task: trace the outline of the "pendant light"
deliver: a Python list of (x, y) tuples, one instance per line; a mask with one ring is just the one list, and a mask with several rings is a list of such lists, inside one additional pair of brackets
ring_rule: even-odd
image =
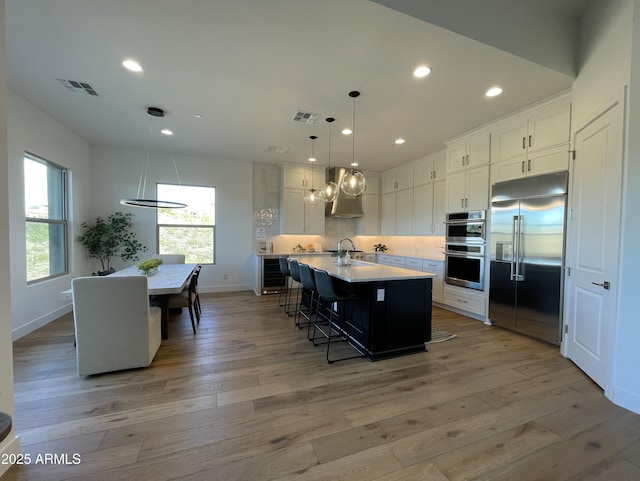
[[(145, 198), (148, 164), (149, 164), (151, 137), (153, 132), (150, 124), (149, 129), (149, 141), (147, 146), (146, 157), (141, 170), (137, 194), (137, 198), (124, 198), (120, 200), (120, 204), (137, 207), (150, 208), (172, 208), (186, 208), (187, 204), (171, 201), (166, 201), (155, 199), (149, 199)], [(146, 113), (153, 117), (164, 117), (164, 112), (161, 108), (153, 107), (149, 107)], [(180, 182), (174, 156), (172, 152), (173, 167), (180, 185)]]
[[(323, 187), (322, 191), (324, 195), (324, 202), (329, 203), (334, 202), (337, 198), (339, 194), (339, 189), (337, 184), (329, 179), (325, 183)], [(331, 129), (332, 123), (336, 120), (332, 116), (325, 119), (329, 125), (328, 142), (328, 169), (331, 170)]]
[(316, 160), (314, 153), (314, 142), (317, 137), (313, 135), (309, 137), (312, 142), (312, 154), (309, 160), (312, 164), (311, 177), (311, 188), (305, 192), (304, 201), (308, 206), (313, 207), (317, 206), (322, 200), (322, 191), (319, 191), (314, 188), (314, 164)]
[(362, 172), (354, 168), (358, 166), (358, 164), (355, 160), (355, 136), (356, 132), (355, 127), (355, 99), (360, 95), (360, 91), (350, 91), (349, 95), (353, 100), (353, 107), (352, 136), (352, 159), (351, 168), (344, 176), (341, 183), (341, 188), (344, 193), (351, 196), (358, 196), (364, 192), (366, 183), (365, 178)]

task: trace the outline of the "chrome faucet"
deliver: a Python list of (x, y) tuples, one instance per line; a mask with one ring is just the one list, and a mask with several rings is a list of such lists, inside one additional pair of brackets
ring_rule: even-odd
[[(344, 238), (339, 241), (338, 240), (337, 249), (338, 251), (342, 250), (342, 249), (341, 245), (343, 241), (349, 241), (351, 245), (351, 251), (355, 251), (356, 249), (354, 242), (349, 238)], [(347, 252), (349, 252), (349, 249), (347, 249)]]

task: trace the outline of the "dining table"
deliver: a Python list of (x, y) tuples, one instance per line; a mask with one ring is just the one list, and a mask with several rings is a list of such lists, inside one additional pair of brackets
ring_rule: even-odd
[[(191, 276), (197, 265), (195, 264), (163, 264), (158, 267), (157, 273), (148, 276), (148, 288), (149, 296), (154, 298), (158, 303), (161, 310), (161, 335), (162, 339), (168, 339), (169, 299), (171, 295), (181, 293), (188, 284)], [(135, 266), (131, 266), (110, 274), (113, 277), (138, 276), (142, 275), (140, 270)], [(72, 289), (62, 292), (62, 298), (72, 298)]]

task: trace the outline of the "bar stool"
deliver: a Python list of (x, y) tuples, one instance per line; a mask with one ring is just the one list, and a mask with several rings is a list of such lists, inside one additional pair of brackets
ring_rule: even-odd
[[(279, 294), (279, 306), (285, 307), (285, 312), (289, 313), (288, 312), (289, 286), (290, 281), (291, 277), (289, 267), (286, 258), (283, 256), (279, 256), (279, 266), (282, 277), (282, 288)], [(283, 294), (284, 296), (284, 303), (283, 300)]]
[[(317, 310), (317, 306), (314, 307), (314, 301), (317, 303), (318, 296), (315, 281), (311, 270), (308, 265), (300, 263), (299, 266), (299, 273), (303, 289), (302, 292), (302, 297), (298, 307), (296, 324), (299, 328), (308, 327), (308, 332), (307, 334), (310, 341), (310, 326), (313, 324), (312, 319), (314, 314)], [(304, 317), (306, 321), (302, 322), (300, 318)]]
[[(332, 279), (326, 271), (315, 269), (315, 282), (319, 297), (318, 312), (314, 326), (311, 340), (315, 346), (320, 344), (316, 342), (316, 332), (320, 332), (326, 340), (326, 359), (329, 364), (338, 361), (356, 358), (364, 356), (364, 348), (356, 344), (351, 335), (353, 327), (363, 332), (362, 314), (360, 312), (360, 326), (354, 325), (353, 312), (353, 303), (359, 301), (360, 297), (352, 294), (343, 296), (337, 294), (334, 288)], [(336, 340), (345, 341), (359, 354), (331, 360), (330, 353), (331, 343), (335, 344)], [(346, 304), (351, 304), (351, 315), (347, 315)], [(343, 310), (343, 314), (339, 314), (337, 309)]]
[[(285, 311), (291, 316), (293, 311), (294, 319), (298, 309), (300, 295), (302, 290), (302, 286), (300, 276), (299, 265), (298, 261), (294, 259), (289, 259), (289, 267), (291, 279), (296, 283), (295, 288), (292, 282), (291, 291), (289, 295), (289, 303), (287, 304), (288, 310), (285, 307)], [(290, 302), (292, 301), (294, 290), (295, 292), (295, 302)]]

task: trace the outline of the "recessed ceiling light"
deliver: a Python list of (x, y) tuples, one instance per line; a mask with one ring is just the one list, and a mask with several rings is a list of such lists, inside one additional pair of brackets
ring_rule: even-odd
[(488, 97), (494, 97), (500, 95), (503, 91), (503, 89), (499, 87), (492, 87), (487, 91), (485, 95)]
[(405, 143), (405, 139), (401, 138), (399, 138), (394, 141), (396, 143), (394, 144), (400, 145)]
[(311, 162), (315, 162), (316, 160), (316, 158), (314, 157), (309, 157), (308, 161), (309, 160)]
[(163, 134), (169, 136), (173, 135), (173, 132), (171, 130), (167, 129), (162, 129), (161, 132)]
[(204, 118), (203, 117), (203, 115), (201, 114), (195, 114), (195, 118), (200, 119)]
[(123, 66), (127, 69), (134, 72), (143, 72), (144, 70), (142, 66), (136, 61), (132, 59), (127, 59), (122, 62)]
[(342, 130), (342, 134), (347, 135), (348, 135), (352, 134), (352, 130), (347, 128), (346, 128)]
[(414, 70), (413, 75), (418, 78), (422, 78), (427, 76), (430, 74), (431, 70), (429, 67), (425, 66), (420, 66)]

